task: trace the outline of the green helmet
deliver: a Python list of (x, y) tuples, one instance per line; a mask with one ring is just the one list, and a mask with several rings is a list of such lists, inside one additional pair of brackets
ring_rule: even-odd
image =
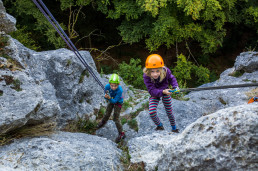
[(120, 82), (119, 76), (116, 74), (112, 74), (109, 79), (109, 83), (114, 83), (119, 84)]

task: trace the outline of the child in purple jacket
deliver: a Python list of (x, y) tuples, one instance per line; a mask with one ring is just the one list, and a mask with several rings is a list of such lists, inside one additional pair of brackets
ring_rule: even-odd
[(145, 68), (143, 70), (144, 74), (143, 75), (144, 82), (151, 96), (149, 100), (149, 114), (151, 118), (157, 127), (156, 126), (156, 130), (164, 130), (163, 124), (160, 121), (157, 115), (157, 107), (161, 97), (168, 117), (172, 128), (172, 132), (180, 133), (179, 132), (179, 131), (176, 127), (175, 119), (173, 115), (172, 104), (171, 91), (170, 93), (169, 85), (170, 85), (174, 88), (172, 89), (177, 89), (177, 91), (179, 91), (178, 84), (176, 79), (168, 68), (164, 66), (164, 62), (161, 56), (157, 54), (153, 54), (147, 57), (145, 64)]

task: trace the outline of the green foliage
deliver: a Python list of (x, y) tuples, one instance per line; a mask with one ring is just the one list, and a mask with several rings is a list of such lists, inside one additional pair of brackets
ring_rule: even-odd
[(196, 85), (202, 85), (200, 84), (208, 83), (210, 80), (210, 73), (209, 69), (202, 66), (199, 66), (199, 67), (195, 65), (192, 65), (193, 70), (193, 74), (197, 77), (196, 83), (198, 84)]
[(149, 105), (149, 104), (148, 100), (147, 102), (142, 104), (141, 108), (138, 108), (135, 112), (130, 114), (131, 116), (129, 117), (133, 118), (137, 117), (140, 112), (146, 109), (148, 109)]
[(177, 94), (176, 93), (172, 93), (171, 96), (174, 100), (175, 99), (182, 101), (187, 101), (191, 99), (189, 98), (187, 98), (183, 97), (187, 94), (182, 92)]
[(185, 56), (181, 54), (181, 55), (178, 56), (177, 64), (175, 68), (172, 69), (173, 73), (173, 74), (176, 78), (178, 82), (180, 87), (184, 87), (183, 86), (187, 87), (196, 86), (206, 83), (210, 81), (210, 71), (206, 68), (202, 66), (199, 66), (199, 67), (193, 64), (189, 61), (187, 61)]
[(136, 120), (137, 119), (132, 119), (127, 122), (130, 128), (136, 130), (134, 131), (138, 132), (138, 124)]
[[(59, 48), (65, 47), (65, 44), (61, 37), (59, 36), (53, 27), (50, 23), (43, 15), (36, 6), (33, 2), (34, 1), (28, 0), (18, 1), (6, 0), (5, 4), (11, 8), (7, 8), (9, 13), (10, 12), (17, 18), (18, 24), (22, 26), (18, 26), (18, 31), (14, 33), (12, 33), (16, 38), (27, 46), (35, 50), (37, 50), (42, 46), (52, 47)], [(60, 23), (61, 27), (65, 30), (64, 24)], [(35, 42), (31, 40), (31, 38), (37, 41), (35, 41)], [(40, 44), (40, 46), (38, 45), (36, 44)]]
[(14, 85), (12, 86), (11, 87), (11, 88), (16, 90), (17, 91), (22, 91), (21, 87), (20, 89), (21, 84), (20, 80), (16, 79), (14, 79), (12, 83)]
[(186, 85), (186, 81), (191, 79), (191, 72), (192, 66), (191, 68), (192, 63), (191, 62), (186, 60), (185, 56), (182, 55), (182, 54), (178, 56), (178, 59), (176, 63), (177, 63), (176, 67), (172, 68), (173, 74), (176, 78), (179, 85), (181, 88), (184, 85)]
[(6, 36), (4, 36), (0, 35), (0, 56), (6, 58), (7, 60), (11, 59), (6, 53), (4, 49), (4, 47), (8, 45), (8, 40), (10, 39)]
[(93, 121), (89, 119), (85, 119), (79, 118), (78, 120), (71, 123), (70, 124), (65, 130), (67, 131), (76, 132), (84, 132), (90, 134), (94, 134), (96, 130), (97, 122), (95, 121)]
[(123, 118), (125, 117), (121, 118), (121, 124), (123, 125), (127, 123), (127, 118)]
[(86, 74), (87, 77), (89, 77), (89, 73), (87, 69), (85, 69), (81, 74), (79, 81), (79, 83), (82, 83)]
[(101, 65), (100, 69), (101, 67), (101, 74), (112, 74), (113, 72), (112, 67), (110, 66), (105, 65)]
[(131, 157), (130, 155), (128, 146), (122, 141), (118, 144), (118, 148), (122, 150), (122, 155), (120, 157), (120, 161), (121, 161), (123, 165), (128, 167), (130, 165), (130, 161)]
[(29, 48), (36, 51), (40, 49), (40, 46), (37, 45), (35, 41), (35, 40), (32, 39), (32, 33), (27, 31), (27, 26), (22, 26), (22, 27), (18, 25), (17, 26), (18, 29), (14, 32), (13, 32), (10, 34), (11, 36), (19, 41), (28, 48)]
[(106, 111), (106, 108), (103, 106), (101, 106), (98, 113), (97, 118), (98, 119), (99, 119), (103, 118)]
[(6, 36), (1, 36), (0, 34), (0, 50), (3, 50), (1, 49), (8, 45), (8, 40), (10, 39)]
[[(175, 99), (183, 101), (188, 101), (189, 99), (190, 98), (185, 98), (185, 94), (186, 96), (187, 92), (183, 92), (175, 93), (174, 91), (171, 95), (172, 98)], [(182, 89), (187, 88), (186, 83), (186, 82), (183, 84), (179, 83), (180, 89)], [(171, 85), (169, 88), (172, 89), (173, 89)]]
[(128, 99), (128, 101), (124, 101), (123, 106), (122, 106), (125, 111), (128, 107), (132, 107), (132, 106), (129, 101)]
[[(112, 27), (117, 27), (124, 42), (132, 44), (136, 42), (145, 41), (147, 47), (150, 51), (154, 51), (165, 44), (168, 48), (183, 41), (193, 40), (198, 42), (202, 49), (203, 53), (212, 53), (222, 46), (227, 33), (230, 33), (232, 27), (245, 26), (252, 30), (256, 30), (258, 35), (258, 1), (252, 0), (240, 0), (242, 1), (232, 0), (223, 1), (215, 0), (141, 0), (133, 1), (103, 0), (99, 1), (85, 0), (58, 0), (45, 3), (50, 9), (50, 10), (57, 19), (64, 30), (76, 23), (70, 23), (69, 18), (72, 14), (78, 12), (79, 7), (84, 6), (79, 16), (75, 26), (77, 37), (81, 40), (79, 37), (80, 33), (87, 35), (95, 29), (105, 30), (108, 26), (112, 30), (116, 30)], [(38, 43), (30, 42), (37, 47), (50, 48), (56, 48), (65, 47), (65, 44), (47, 20), (43, 16), (33, 3), (32, 1), (28, 0), (19, 1), (5, 0), (3, 4), (8, 6), (7, 10), (16, 17), (20, 25), (28, 26), (22, 31), (27, 34), (24, 41), (29, 43), (26, 37), (30, 37), (31, 33), (37, 33), (32, 37)], [(100, 14), (96, 12), (99, 11), (105, 15), (110, 25), (104, 25), (102, 20), (99, 28), (90, 26), (95, 24), (100, 20), (95, 20)], [(94, 19), (96, 23), (88, 25), (84, 28), (86, 15), (87, 21), (92, 22), (88, 19)], [(87, 15), (84, 14), (90, 10), (95, 14)], [(114, 33), (108, 32), (110, 37), (114, 37)], [(114, 22), (110, 22), (110, 19), (117, 20)], [(23, 40), (21, 36), (19, 39)]]
[(119, 76), (121, 76), (126, 83), (135, 87), (135, 88), (144, 89), (146, 88), (144, 84), (143, 83), (143, 75), (142, 66), (140, 65), (141, 61), (140, 59), (135, 59), (131, 58), (130, 61), (130, 63), (128, 64), (123, 61), (122, 64), (119, 64), (119, 69), (115, 72), (117, 72)]
[(3, 96), (3, 92), (4, 91), (0, 90), (0, 96)]
[(230, 75), (228, 76), (238, 77), (242, 76), (244, 73), (244, 71), (242, 70), (238, 71), (235, 71), (227, 75)]
[(218, 80), (218, 77), (216, 73), (214, 72), (216, 71), (211, 71), (210, 74), (210, 82), (214, 82), (214, 81)]
[(98, 10), (102, 11), (108, 17), (114, 19), (122, 19), (121, 25), (118, 28), (122, 37), (125, 42), (130, 43), (138, 42), (144, 38), (148, 49), (152, 51), (157, 50), (160, 46), (165, 45), (168, 47), (176, 43), (191, 39), (198, 41), (202, 48), (204, 53), (211, 53), (216, 51), (218, 47), (222, 47), (223, 40), (226, 35), (226, 30), (225, 23), (239, 24), (244, 23), (257, 30), (258, 14), (257, 1), (243, 1), (229, 0), (225, 1), (211, 0), (199, 1), (201, 0), (176, 0), (172, 1), (164, 0), (140, 0), (136, 1), (97, 1)]
[(67, 65), (67, 67), (71, 65), (72, 62), (69, 58), (67, 61), (66, 67)]

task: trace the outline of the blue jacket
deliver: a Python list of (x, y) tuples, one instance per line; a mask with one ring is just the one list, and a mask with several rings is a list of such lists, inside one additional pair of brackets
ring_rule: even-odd
[(115, 91), (111, 89), (110, 84), (106, 84), (105, 88), (105, 92), (103, 93), (105, 93), (107, 89), (109, 92), (109, 96), (110, 94), (111, 99), (109, 99), (109, 102), (115, 104), (115, 103), (119, 103), (122, 104), (123, 102), (123, 97), (122, 95), (123, 91), (121, 86), (119, 85), (117, 89)]

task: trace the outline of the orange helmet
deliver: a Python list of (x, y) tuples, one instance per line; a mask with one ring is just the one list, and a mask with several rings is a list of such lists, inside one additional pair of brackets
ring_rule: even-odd
[(148, 68), (159, 68), (164, 66), (164, 62), (161, 56), (157, 54), (152, 54), (148, 56), (145, 63), (145, 67)]

